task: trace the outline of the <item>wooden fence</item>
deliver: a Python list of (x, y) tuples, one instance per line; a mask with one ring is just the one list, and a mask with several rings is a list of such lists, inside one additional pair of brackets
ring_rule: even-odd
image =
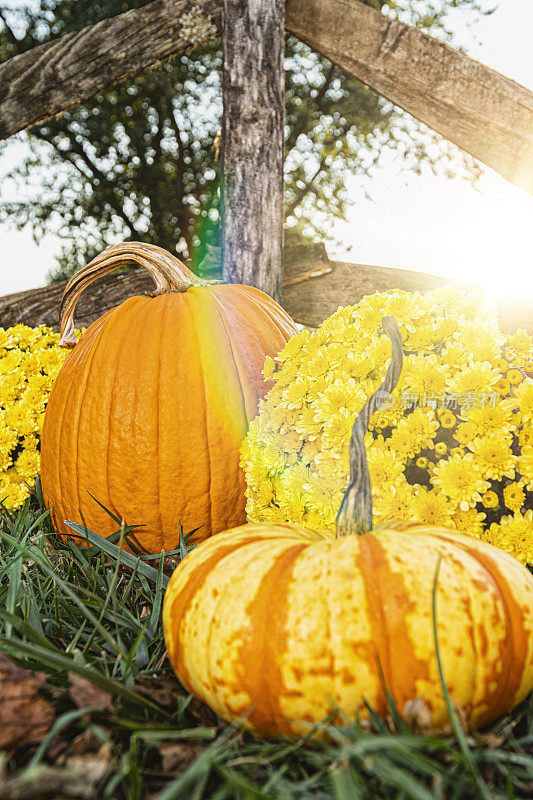
[[(257, 285), (281, 300), (282, 274), (282, 223), (280, 212), (283, 187), (282, 136), (283, 114), (283, 39), (285, 30), (455, 144), (527, 191), (533, 192), (533, 92), (437, 40), (354, 0), (253, 0), (158, 0), (35, 48), (0, 65), (0, 139), (61, 112), (101, 90), (220, 33), (223, 41), (223, 93), (224, 109), (222, 145), (222, 258), (224, 278)], [(251, 63), (248, 54), (256, 54), (259, 66)]]
[[(297, 322), (313, 328), (318, 326), (323, 319), (335, 312), (338, 307), (356, 303), (364, 296), (377, 291), (400, 289), (407, 291), (423, 291), (448, 285), (467, 290), (481, 291), (478, 285), (413, 271), (329, 260), (324, 244), (286, 248), (284, 252), (284, 306)], [(105, 312), (132, 295), (150, 291), (153, 287), (150, 277), (143, 269), (134, 269), (129, 272), (109, 275), (94, 283), (89, 291), (82, 294), (76, 310), (76, 324), (80, 327), (87, 326)], [(58, 308), (66, 281), (56, 284), (0, 297), (0, 327), (7, 327), (20, 322), (34, 327), (42, 323), (58, 329)], [(503, 303), (498, 308), (502, 329), (511, 333), (518, 327), (527, 328), (533, 335), (533, 315), (528, 304), (508, 306)]]

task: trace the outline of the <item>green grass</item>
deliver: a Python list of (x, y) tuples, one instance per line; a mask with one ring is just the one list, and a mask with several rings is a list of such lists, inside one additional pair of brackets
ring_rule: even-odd
[[(94, 534), (87, 534), (94, 546), (88, 549), (74, 539), (65, 544), (51, 529), (48, 516), (39, 503), (38, 496), (16, 514), (0, 511), (0, 650), (20, 665), (47, 675), (40, 692), (55, 709), (56, 721), (41, 744), (20, 744), (0, 757), (0, 800), (71, 797), (122, 800), (208, 800), (269, 798), (279, 800), (466, 800), (470, 798), (531, 798), (533, 794), (533, 694), (520, 708), (479, 737), (466, 736), (455, 718), (453, 736), (424, 736), (410, 731), (391, 705), (391, 719), (387, 722), (373, 714), (370, 725), (322, 726), (330, 735), (325, 741), (309, 740), (268, 742), (252, 738), (217, 720), (207, 708), (187, 695), (174, 676), (165, 654), (160, 609), (166, 583), (187, 542), (182, 538), (179, 550), (163, 559), (146, 555), (128, 556)], [(102, 705), (79, 708), (69, 690), (72, 675), (79, 675), (114, 697), (112, 710)], [(112, 540), (135, 537), (135, 529), (123, 529)]]

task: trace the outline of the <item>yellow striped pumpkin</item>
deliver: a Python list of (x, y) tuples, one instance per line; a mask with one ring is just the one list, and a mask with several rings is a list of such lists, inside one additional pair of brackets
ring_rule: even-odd
[(166, 643), (171, 662), (182, 684), (228, 721), (244, 717), (246, 726), (266, 736), (301, 734), (337, 709), (353, 720), (357, 712), (367, 715), (365, 700), (382, 715), (387, 713), (386, 688), (407, 717), (421, 697), (436, 728), (447, 727), (449, 717), (439, 677), (433, 629), (432, 593), (436, 569), (440, 565), (436, 594), (438, 641), (445, 680), (454, 702), (461, 707), (470, 728), (482, 727), (519, 703), (533, 689), (533, 576), (513, 557), (481, 541), (449, 531), (411, 523), (394, 523), (386, 529), (373, 530), (369, 482), (363, 436), (371, 414), (397, 382), (401, 366), (401, 337), (387, 317), (383, 323), (393, 343), (393, 358), (382, 388), (367, 403), (356, 420), (351, 445), (351, 480), (339, 513), (336, 539), (332, 534), (281, 524), (244, 525), (214, 537), (195, 548), (177, 568), (166, 591), (163, 617)]

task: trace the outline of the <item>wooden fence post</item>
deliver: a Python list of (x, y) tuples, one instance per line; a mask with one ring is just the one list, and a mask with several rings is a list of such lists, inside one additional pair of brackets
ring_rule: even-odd
[(266, 292), (279, 302), (282, 298), (284, 84), (284, 0), (224, 0), (222, 33), (223, 47), (222, 196), (222, 259), (224, 280), (254, 285)]

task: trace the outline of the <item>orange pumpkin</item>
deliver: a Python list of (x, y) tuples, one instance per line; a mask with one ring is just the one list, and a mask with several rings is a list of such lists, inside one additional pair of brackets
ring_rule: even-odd
[(401, 370), (401, 335), (388, 318), (383, 323), (393, 342), (393, 358), (382, 388), (366, 403), (355, 423), (350, 444), (351, 479), (337, 519), (337, 536), (286, 524), (251, 524), (228, 531), (194, 549), (175, 570), (165, 594), (163, 617), (166, 644), (171, 662), (182, 684), (230, 722), (244, 717), (244, 725), (266, 736), (302, 734), (336, 710), (343, 712), (334, 720), (343, 725), (347, 717), (368, 716), (366, 701), (383, 716), (388, 713), (386, 688), (405, 717), (443, 729), (450, 721), (440, 679), (433, 630), (432, 595), (437, 566), (440, 562), (436, 596), (437, 635), (443, 673), (453, 701), (461, 707), (470, 728), (482, 727), (519, 703), (533, 689), (533, 575), (509, 554), (472, 537), (415, 523), (392, 523), (385, 529), (372, 529), (371, 491), (363, 440), (370, 416), (394, 388)]
[[(261, 372), (266, 355), (274, 356), (297, 330), (292, 320), (270, 297), (253, 287), (200, 280), (172, 255), (155, 246), (138, 243), (113, 245), (72, 277), (65, 290), (61, 307), (62, 344), (76, 346), (58, 375), (47, 406), (42, 437), (42, 485), (45, 502), (51, 509), (57, 530), (68, 533), (63, 520), (75, 520), (106, 536), (118, 526), (93, 498), (129, 524), (143, 525), (134, 533), (142, 546), (150, 552), (171, 551), (179, 541), (178, 520), (185, 532), (200, 528), (190, 541), (199, 541), (223, 529), (245, 522), (244, 477), (239, 465), (239, 447), (265, 389)], [(73, 325), (74, 308), (81, 293), (92, 281), (118, 267), (133, 262), (147, 269), (157, 286), (153, 295), (133, 296), (95, 321), (76, 344)]]

